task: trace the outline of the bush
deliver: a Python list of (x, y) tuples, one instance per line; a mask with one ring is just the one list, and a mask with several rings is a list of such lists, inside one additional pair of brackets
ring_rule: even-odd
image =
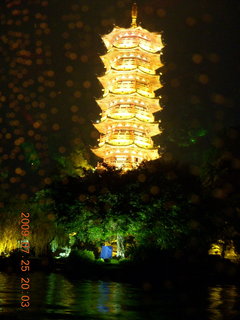
[(90, 262), (91, 261), (95, 261), (95, 257), (93, 251), (87, 250), (75, 250), (73, 251), (71, 256), (74, 258), (75, 258), (86, 261)]
[(120, 264), (125, 264), (123, 265), (127, 264), (130, 264), (130, 260), (126, 258), (121, 258), (119, 261)]
[(111, 258), (109, 262), (112, 264), (119, 264), (119, 260), (113, 258), (112, 260)]

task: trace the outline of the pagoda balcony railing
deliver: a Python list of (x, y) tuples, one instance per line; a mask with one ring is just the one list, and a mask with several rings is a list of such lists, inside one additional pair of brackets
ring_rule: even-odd
[(102, 144), (106, 142), (113, 145), (127, 145), (134, 144), (134, 143), (140, 146), (141, 147), (148, 148), (152, 148), (153, 146), (153, 140), (152, 142), (151, 138), (138, 136), (136, 135), (126, 135), (122, 134), (120, 135), (109, 135), (108, 137), (104, 136), (101, 138), (100, 139), (100, 143), (98, 144)]
[(120, 160), (109, 160), (107, 159), (105, 160), (108, 165), (112, 166), (116, 165), (120, 165), (126, 167), (132, 167), (137, 165), (138, 161), (130, 160), (124, 160), (126, 159)]
[(134, 108), (128, 108), (130, 109), (124, 108), (115, 108), (115, 110), (110, 110), (112, 111), (108, 113), (108, 117), (112, 118), (113, 119), (127, 119), (134, 118), (134, 117), (144, 121), (151, 122), (155, 119), (154, 118), (152, 114), (147, 111), (141, 111)]

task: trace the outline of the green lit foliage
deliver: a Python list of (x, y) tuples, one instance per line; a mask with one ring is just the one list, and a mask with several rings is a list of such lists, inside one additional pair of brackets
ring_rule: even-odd
[(76, 237), (80, 242), (98, 245), (106, 241), (116, 240), (121, 237), (125, 239), (130, 238), (134, 239), (135, 245), (152, 245), (162, 248), (175, 248), (181, 246), (184, 239), (192, 231), (189, 222), (198, 209), (198, 205), (191, 203), (191, 197), (201, 191), (199, 178), (191, 174), (189, 168), (160, 160), (141, 165), (138, 169), (122, 175), (117, 171), (90, 172), (83, 178), (70, 178), (52, 186), (52, 193), (55, 201), (59, 224), (69, 233), (76, 232)]
[(84, 176), (87, 170), (93, 170), (93, 167), (90, 165), (85, 156), (86, 152), (85, 153), (83, 146), (81, 149), (77, 149), (74, 151), (68, 156), (61, 155), (59, 154), (55, 154), (54, 159), (56, 162), (58, 170), (57, 175), (58, 179), (60, 176), (60, 178), (66, 176)]
[(68, 242), (68, 234), (64, 233), (62, 228), (56, 224), (56, 217), (53, 211), (54, 204), (47, 190), (43, 190), (37, 193), (30, 203), (28, 209), (31, 214), (31, 225), (30, 223), (31, 232), (29, 238), (31, 245), (32, 250), (34, 251), (37, 256), (40, 255), (46, 254), (50, 248), (50, 244), (53, 239), (56, 242), (58, 247), (65, 246)]
[(11, 205), (6, 208), (1, 210), (0, 213), (0, 221), (1, 219), (0, 228), (0, 232), (1, 236), (0, 239), (0, 255), (3, 255), (8, 256), (12, 251), (17, 249), (19, 245), (19, 241), (21, 238), (19, 221), (20, 219), (19, 213), (16, 206)]
[(70, 154), (70, 161), (71, 161), (73, 165), (75, 170), (76, 170), (77, 175), (82, 176), (84, 175), (86, 169), (87, 170), (92, 170), (93, 168), (89, 163), (86, 158), (84, 152), (84, 150), (80, 149), (76, 149), (75, 151)]
[(204, 173), (202, 178), (208, 203), (206, 210), (207, 215), (206, 218), (209, 229), (209, 235), (212, 239), (212, 243), (220, 240), (224, 241), (225, 247), (233, 241), (236, 248), (240, 251), (239, 245), (240, 239), (240, 230), (239, 226), (240, 214), (240, 197), (239, 193), (240, 187), (240, 152), (238, 147), (238, 143), (240, 135), (240, 128), (238, 127), (226, 129), (217, 137), (213, 141), (213, 146), (211, 155), (206, 164), (204, 169)]
[(95, 259), (95, 257), (93, 251), (87, 250), (75, 250), (71, 253), (71, 257), (73, 257), (80, 260), (90, 261), (94, 261)]
[(30, 166), (34, 169), (38, 169), (40, 165), (40, 159), (35, 147), (32, 143), (28, 142), (25, 142), (21, 144), (21, 146), (23, 150), (24, 155), (26, 159), (26, 160)]

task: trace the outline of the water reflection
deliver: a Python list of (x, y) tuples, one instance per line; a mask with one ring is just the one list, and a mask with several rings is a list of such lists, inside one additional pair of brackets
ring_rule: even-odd
[(215, 320), (234, 319), (238, 317), (239, 317), (240, 313), (239, 304), (239, 298), (240, 296), (239, 287), (235, 286), (236, 285), (232, 285), (230, 286), (226, 286), (224, 287), (220, 286), (210, 287), (209, 290), (209, 309), (211, 316), (211, 320)]
[(0, 273), (0, 314), (4, 315), (3, 319), (29, 319), (40, 320), (61, 319), (65, 320), (69, 319), (86, 320), (94, 319), (105, 320), (113, 320), (117, 319), (130, 320), (141, 320), (145, 319), (154, 320), (172, 320), (176, 319), (193, 320), (213, 320), (240, 319), (240, 291), (238, 286), (231, 285), (227, 286), (198, 286), (187, 289), (183, 288), (168, 289), (161, 287), (156, 291), (144, 290), (145, 286), (139, 287), (129, 284), (101, 281), (71, 280), (60, 274), (54, 273), (49, 274), (35, 273), (31, 274), (31, 307), (25, 311), (20, 306), (20, 298), (21, 294), (20, 285), (20, 277), (15, 274), (10, 274)]

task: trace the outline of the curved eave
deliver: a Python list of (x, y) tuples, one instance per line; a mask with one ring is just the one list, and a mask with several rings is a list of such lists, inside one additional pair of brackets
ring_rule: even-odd
[(112, 48), (121, 50), (130, 49), (132, 50), (133, 49), (139, 48), (144, 51), (148, 53), (160, 53), (163, 48), (163, 46), (157, 46), (152, 48), (150, 47), (146, 48), (143, 43), (139, 42), (138, 44), (131, 46), (129, 46), (127, 47), (115, 44), (112, 44), (112, 46), (108, 48), (108, 50), (109, 52)]
[[(144, 101), (144, 107), (147, 107), (150, 112), (154, 113), (158, 111), (162, 110), (162, 108), (159, 104), (159, 99), (155, 97), (156, 98), (151, 98), (143, 97), (136, 92), (135, 93), (127, 95), (125, 95), (125, 99), (129, 98), (130, 99), (136, 99)], [(96, 101), (100, 108), (104, 111), (111, 107), (115, 106), (111, 104), (113, 100), (123, 99), (117, 95), (110, 93), (105, 96), (105, 97), (98, 99), (96, 99)]]
[[(140, 30), (148, 39), (143, 40), (147, 41), (152, 44), (152, 50), (146, 52), (153, 52), (153, 53), (161, 51), (163, 47), (163, 46), (160, 33), (152, 32), (151, 32), (139, 26), (138, 27), (125, 29), (126, 28), (119, 28), (115, 27), (110, 33), (103, 36), (102, 35), (102, 39), (105, 45), (108, 50), (112, 47), (115, 46), (116, 38), (122, 34), (131, 33), (135, 33), (135, 32)], [(133, 47), (127, 47), (128, 49), (132, 48), (137, 47), (135, 46)], [(141, 38), (140, 37), (138, 43), (139, 44), (141, 40)], [(138, 47), (140, 47), (144, 50), (141, 46)]]
[[(134, 78), (128, 78), (128, 75), (139, 77), (143, 77), (145, 80), (146, 84), (147, 84), (154, 88), (152, 90), (154, 91), (162, 87), (162, 86), (159, 79), (159, 75), (151, 75), (143, 72), (138, 69), (136, 69), (134, 74), (130, 73), (127, 72), (129, 71), (117, 71), (110, 69), (109, 72), (102, 76), (98, 77), (97, 78), (102, 85), (104, 89), (108, 89), (108, 86), (114, 82), (127, 80), (126, 81), (133, 80), (136, 80)], [(127, 77), (124, 79), (117, 79), (115, 78), (122, 76)], [(140, 79), (136, 79), (137, 83), (139, 81), (140, 83)]]
[[(134, 117), (135, 118), (125, 120), (123, 119), (119, 120), (115, 120), (107, 117), (106, 120), (102, 121), (98, 123), (93, 123), (94, 127), (101, 133), (106, 134), (109, 129), (107, 128), (110, 126), (117, 125), (121, 123), (124, 124), (121, 126), (127, 129), (131, 128), (143, 130), (143, 129), (135, 127), (133, 126), (137, 124), (140, 128), (140, 126), (144, 128), (149, 132), (150, 136), (154, 136), (159, 134), (162, 132), (159, 128), (159, 122), (145, 122), (141, 121)], [(123, 125), (127, 123), (129, 124), (129, 126)]]
[[(127, 77), (130, 75), (134, 76), (135, 75), (139, 77), (144, 76), (146, 79), (147, 80), (154, 82), (157, 84), (161, 83), (160, 82), (159, 80), (160, 76), (159, 74), (150, 74), (146, 73), (141, 70), (137, 68), (136, 69), (133, 74), (132, 71), (133, 70), (117, 70), (111, 69), (103, 75), (96, 78), (100, 81), (100, 82), (108, 80), (111, 81), (113, 77), (114, 78), (116, 77), (123, 76)], [(126, 79), (127, 81), (127, 78)]]
[(131, 151), (142, 152), (146, 155), (147, 154), (148, 155), (150, 159), (155, 159), (159, 157), (159, 156), (158, 152), (159, 148), (155, 147), (147, 149), (139, 147), (139, 146), (134, 143), (130, 145), (126, 146), (119, 146), (111, 145), (107, 143), (106, 143), (100, 147), (96, 147), (91, 149), (92, 152), (97, 156), (101, 158), (106, 158), (106, 153), (112, 151), (114, 151), (114, 154), (111, 155), (114, 155), (117, 149), (118, 150), (125, 149), (123, 150), (129, 149), (129, 153)]
[[(163, 64), (160, 60), (160, 58), (158, 54), (151, 54), (150, 58), (148, 53), (147, 55), (150, 61), (151, 59), (151, 64), (148, 62), (140, 62), (131, 68), (127, 69), (123, 69), (121, 65), (120, 66), (116, 66), (114, 62), (116, 62), (114, 60), (120, 53), (123, 54), (127, 54), (128, 52), (132, 52), (132, 50), (124, 50), (122, 53), (120, 50), (116, 52), (115, 50), (111, 51), (110, 51), (106, 54), (100, 57), (105, 67), (107, 73), (112, 68), (113, 70), (122, 71), (130, 71), (138, 69), (142, 71), (143, 73), (152, 74), (156, 74), (156, 70), (157, 70), (164, 65)], [(130, 57), (128, 58), (136, 58), (134, 57), (128, 56)], [(137, 54), (139, 54), (138, 51), (139, 51), (138, 49)], [(126, 59), (129, 57), (125, 57)], [(150, 67), (153, 66), (154, 68)], [(149, 72), (146, 71), (148, 70)]]
[(153, 66), (156, 68), (152, 69), (148, 68), (142, 65), (131, 66), (131, 68), (126, 68), (124, 69), (120, 66), (116, 66), (109, 64), (108, 66), (106, 63), (105, 67), (106, 69), (106, 73), (109, 73), (110, 71), (111, 70), (119, 72), (133, 72), (135, 71), (143, 73), (141, 74), (152, 75), (158, 75), (157, 72), (158, 69), (163, 66), (162, 64), (156, 65)]
[(155, 97), (155, 93), (153, 92), (162, 87), (161, 85), (160, 87), (159, 87), (155, 89), (151, 92), (144, 90), (140, 88), (137, 88), (129, 89), (129, 91), (121, 92), (116, 92), (116, 90), (105, 90), (103, 96), (104, 97), (105, 97), (110, 93), (112, 93), (119, 96), (120, 97), (125, 96), (127, 94), (132, 94), (137, 93), (141, 96), (145, 98), (154, 99)]

